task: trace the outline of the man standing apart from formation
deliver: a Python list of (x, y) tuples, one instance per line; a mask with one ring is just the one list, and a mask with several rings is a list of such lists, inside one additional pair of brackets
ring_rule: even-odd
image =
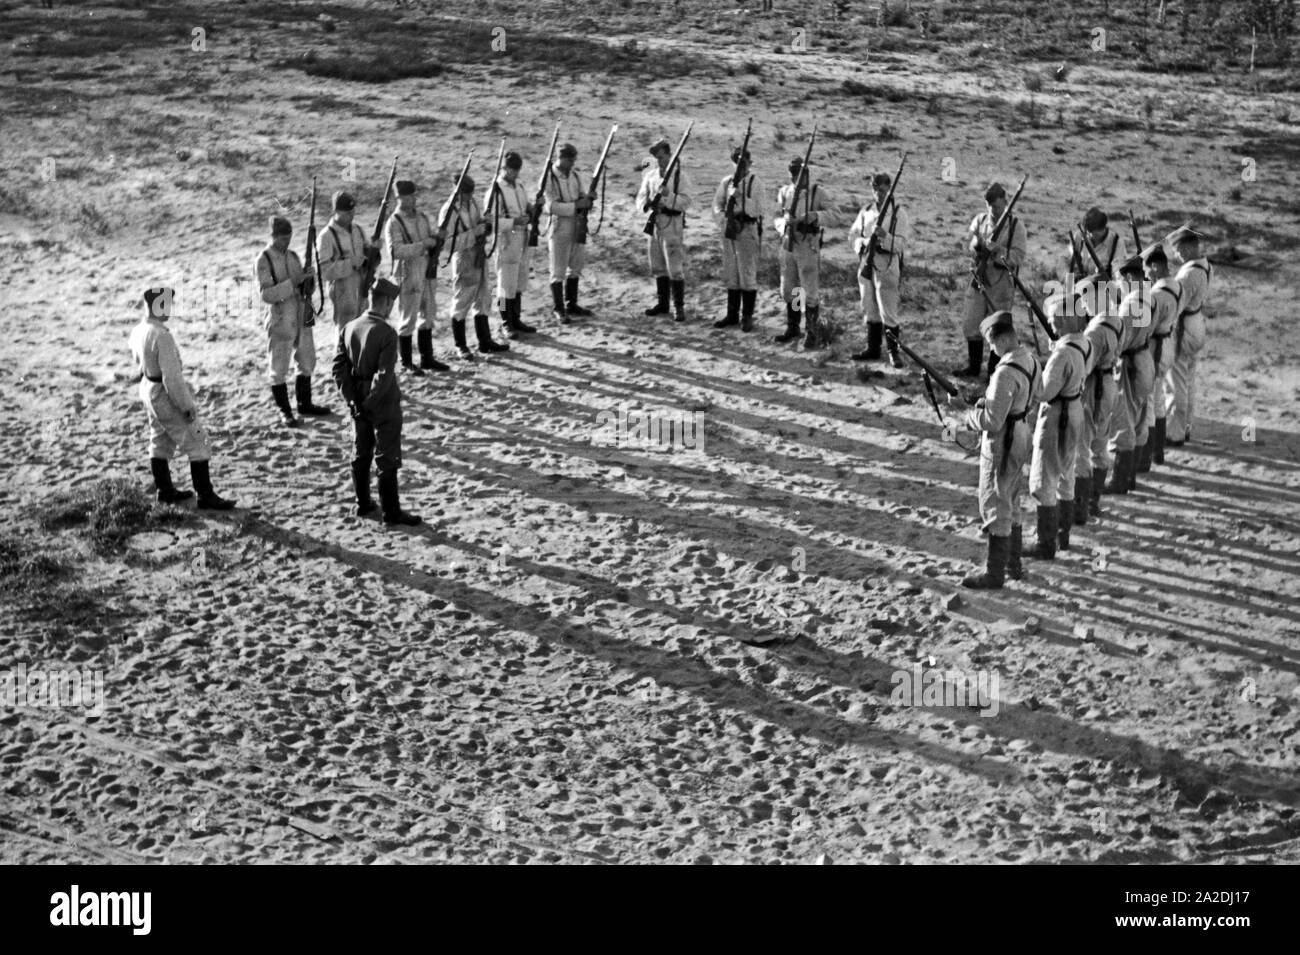
[(401, 465), (401, 395), (397, 379), (398, 337), (387, 321), (401, 288), (386, 279), (378, 278), (372, 287), (369, 310), (351, 322), (341, 331), (333, 364), (333, 377), (347, 404), (354, 426), (354, 452), (352, 474), (359, 517), (374, 512), (375, 506), (370, 495), (370, 470), (372, 463), (378, 463), (379, 489), (383, 523), (393, 525), (419, 525), (420, 518), (401, 509), (399, 500), (398, 471)]
[(179, 350), (166, 323), (171, 314), (175, 290), (158, 287), (147, 289), (142, 296), (147, 313), (130, 333), (129, 346), (139, 377), (138, 393), (147, 413), (150, 430), (151, 469), (159, 502), (173, 504), (193, 496), (193, 492), (176, 490), (170, 472), (170, 460), (177, 452), (189, 457), (193, 487), (198, 495), (197, 507), (201, 509), (230, 510), (236, 502), (220, 498), (213, 489), (210, 478), (209, 463), (211, 453), (207, 432), (199, 422), (196, 402), (184, 378)]

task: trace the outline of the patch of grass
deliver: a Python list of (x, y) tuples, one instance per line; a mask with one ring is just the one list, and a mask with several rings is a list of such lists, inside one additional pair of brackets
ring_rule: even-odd
[(139, 484), (129, 479), (105, 479), (88, 488), (55, 494), (36, 504), (36, 519), (41, 529), (51, 531), (75, 528), (82, 530), (97, 553), (108, 554), (119, 552), (132, 535), (160, 526), (187, 522), (193, 519), (189, 511), (170, 505), (161, 505), (153, 501)]

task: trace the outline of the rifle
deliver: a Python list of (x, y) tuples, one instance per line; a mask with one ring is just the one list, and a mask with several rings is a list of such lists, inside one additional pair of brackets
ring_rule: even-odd
[[(471, 149), (454, 185), (451, 197), (443, 214), (440, 218), (437, 231), (440, 235), (445, 231), (450, 221), (452, 212), (457, 209), (462, 184), (469, 171), (473, 156), (473, 149)], [(441, 243), (430, 250), (426, 278), (431, 279), (436, 278), (438, 267), (438, 254), (441, 247)], [(457, 230), (459, 227), (459, 217), (458, 215)]]
[(783, 248), (788, 252), (793, 250), (794, 242), (794, 223), (795, 213), (801, 193), (808, 194), (810, 187), (810, 180), (809, 163), (817, 132), (817, 126), (815, 125), (805, 152), (799, 174), (796, 179), (789, 209), (786, 218), (782, 242)]
[[(886, 326), (885, 335), (905, 354), (921, 368), (923, 375), (923, 383), (928, 400), (947, 436), (951, 427), (943, 415), (933, 390), (932, 381), (936, 383), (949, 395), (970, 401), (954, 384), (914, 350), (902, 342), (897, 329)], [(954, 428), (951, 435), (953, 442), (969, 454), (975, 452), (975, 447), (968, 447), (962, 444)]]
[(1081, 256), (1081, 247), (1076, 243), (1073, 226), (1068, 229), (1068, 237), (1071, 248), (1070, 269), (1071, 276), (1081, 276), (1083, 273), (1083, 266)]
[(1140, 236), (1135, 221), (1131, 208), (1128, 212), (1129, 220), (1135, 247), (1135, 254), (1140, 254), (1142, 247)]
[(1078, 226), (1084, 247), (1087, 251), (1096, 269), (1097, 274), (1102, 278), (1108, 281), (1112, 278), (1110, 271), (1102, 266), (1099, 257), (1088, 236), (1087, 231), (1081, 222)]
[[(749, 172), (749, 167), (746, 157), (752, 133), (752, 116), (748, 121), (746, 133), (743, 140), (736, 165), (736, 172), (732, 179), (732, 193), (727, 199), (725, 207), (724, 239), (733, 240), (739, 235), (743, 225), (737, 221), (736, 212), (736, 205), (737, 195), (741, 188), (737, 181), (738, 175), (741, 183)], [(745, 175), (739, 175), (743, 169)]]
[(365, 298), (373, 284), (380, 259), (379, 245), (386, 219), (389, 201), (394, 185), (398, 159), (395, 157), (380, 204), (371, 236), (371, 246), (373, 251), (367, 255), (362, 270), (361, 297)]
[(497, 236), (494, 216), (499, 192), (498, 181), (505, 154), (506, 139), (502, 137), (495, 170), (492, 177), (488, 193), (488, 198), (482, 214), (482, 221), (489, 223), (489, 227), (493, 234), (493, 244), (491, 250), (485, 250), (487, 235), (480, 236), (476, 241), (476, 265), (481, 266), (486, 257), (496, 250)]
[(557, 123), (547, 154), (547, 158), (540, 177), (537, 191), (529, 213), (530, 217), (528, 241), (528, 246), (535, 247), (539, 244), (540, 221), (541, 211), (544, 203), (546, 182), (551, 175), (554, 163), (554, 156), (561, 124)]
[(1056, 341), (1060, 337), (1053, 329), (1050, 322), (1042, 309), (1018, 275), (1014, 271), (1011, 275), (1016, 287), (1024, 297), (1032, 315), (1044, 330), (1051, 341)]
[[(317, 178), (313, 176), (311, 201), (309, 217), (309, 225), (306, 235), (306, 246), (303, 259), (305, 271), (309, 277), (313, 272), (313, 262), (317, 233), (315, 222), (315, 213), (317, 197)], [(319, 261), (316, 256), (314, 271), (317, 289), (320, 296), (320, 303), (319, 307), (313, 307), (309, 295), (304, 302), (307, 313), (304, 319), (304, 325), (309, 327), (315, 325), (315, 318), (324, 308), (324, 292)]]
[[(589, 183), (588, 195), (594, 202), (597, 184), (601, 183), (605, 174), (610, 150), (615, 133), (618, 129), (618, 125), (614, 124), (609, 133)], [(576, 213), (575, 232), (575, 242), (579, 244), (585, 244), (589, 234), (588, 209)], [(597, 225), (597, 232), (603, 219), (604, 201), (603, 186), (602, 186), (601, 209), (601, 217)]]
[(1024, 175), (1016, 191), (995, 224), (986, 247), (979, 255), (976, 262), (972, 267), (972, 274), (977, 273), (987, 282), (986, 270), (988, 262), (991, 257), (1003, 226), (1009, 219), (1013, 209), (1024, 189), (1028, 176)]
[(876, 223), (865, 250), (862, 255), (862, 259), (858, 272), (859, 277), (871, 282), (874, 272), (874, 260), (879, 244), (879, 231), (881, 223), (881, 218), (893, 199), (895, 189), (901, 176), (907, 156), (906, 151), (901, 160), (888, 192), (882, 204), (878, 207)]
[(660, 185), (654, 197), (650, 200), (646, 225), (643, 230), (646, 235), (653, 236), (655, 232), (655, 225), (663, 195), (665, 187), (679, 165), (682, 152), (689, 138), (694, 122), (691, 120), (663, 172)]

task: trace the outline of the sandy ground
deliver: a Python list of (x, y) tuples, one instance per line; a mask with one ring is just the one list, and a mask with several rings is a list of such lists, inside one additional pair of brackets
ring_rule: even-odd
[[(724, 63), (761, 62), (761, 94), (738, 93), (754, 74), (644, 78), (556, 76), (542, 89), (512, 65), (373, 86), (321, 80), (232, 53), (148, 62), (112, 52), (78, 63), (83, 79), (5, 73), (7, 174), (0, 238), (10, 264), (0, 279), (10, 359), (1, 369), (4, 529), (25, 529), (39, 496), (116, 475), (147, 480), (145, 436), (125, 345), (140, 288), (183, 275), (195, 292), (173, 327), (217, 447), (213, 478), (241, 509), (134, 541), (143, 560), (87, 560), (86, 580), (108, 593), (97, 612), (0, 621), (0, 664), (103, 669), (107, 711), (0, 710), (0, 861), (571, 862), (1295, 861), (1299, 857), (1300, 443), (1292, 413), (1300, 384), (1288, 323), (1295, 289), (1297, 137), (1277, 100), (1143, 74), (1144, 89), (1164, 89), (1154, 129), (1094, 129), (1070, 117), (1136, 76), (1088, 68), (1047, 94), (1043, 127), (1012, 121), (1019, 80), (947, 70), (931, 55), (883, 56), (866, 67), (814, 50), (801, 59), (686, 35), (672, 46)], [(1147, 235), (1201, 215), (1266, 263), (1260, 270), (1218, 269), (1196, 438), (1076, 538), (1072, 552), (997, 593), (962, 592), (958, 581), (983, 554), (975, 508), (976, 461), (943, 437), (913, 371), (861, 375), (846, 355), (859, 341), (843, 233), (873, 168), (892, 168), (904, 147), (916, 172), (900, 189), (917, 221), (918, 247), (906, 307), (910, 341), (946, 367), (957, 360), (958, 243), (986, 179), (1032, 175), (1022, 206), (1037, 267), (1049, 273), (1069, 221), (1094, 201), (1120, 216), (1133, 206)], [(301, 230), (310, 175), (332, 191), (353, 159), (367, 229), (392, 155), (417, 180), (448, 173), (470, 145), (486, 160), (503, 133), (535, 164), (557, 113), (557, 93), (573, 102), (564, 132), (591, 158), (611, 121), (624, 129), (585, 289), (596, 318), (554, 327), (537, 272), (524, 311), (542, 332), (504, 354), (433, 378), (405, 379), (404, 502), (428, 523), (407, 533), (349, 516), (349, 425), (338, 415), (282, 429), (267, 395), (259, 318), (240, 303), (268, 215), (284, 204)], [(759, 168), (772, 188), (816, 119), (826, 134), (824, 183), (843, 205), (844, 224), (827, 250), (830, 312), (851, 331), (831, 352), (776, 348), (777, 293), (760, 292), (764, 336), (712, 331), (722, 301), (715, 234), (703, 215), (690, 221), (690, 325), (643, 318), (650, 291), (632, 196), (645, 144), (696, 117), (691, 170), (704, 203), (752, 110)], [(892, 675), (917, 663), (934, 670), (997, 673), (1000, 712), (891, 703)], [(702, 448), (618, 448), (596, 418), (621, 404), (702, 415)], [(865, 106), (837, 89), (851, 75), (907, 95)], [(340, 409), (322, 361), (317, 399)], [(315, 340), (327, 360), (333, 323), (323, 315)], [(316, 36), (285, 29), (292, 55)], [(1258, 178), (1241, 182), (1242, 155), (1257, 160)], [(55, 156), (63, 178), (41, 179), (44, 158)]]

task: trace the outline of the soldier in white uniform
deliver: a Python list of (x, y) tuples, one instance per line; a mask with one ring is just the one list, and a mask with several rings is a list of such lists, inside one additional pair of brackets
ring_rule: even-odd
[(512, 151), (505, 154), (502, 171), (495, 185), (497, 196), (493, 225), (496, 237), (495, 265), (497, 302), (506, 338), (512, 339), (535, 332), (534, 328), (521, 320), (522, 294), (527, 284), (529, 259), (528, 234), (531, 204), (527, 190), (518, 180), (522, 164), (520, 153)]
[(1173, 340), (1174, 360), (1166, 379), (1165, 411), (1167, 420), (1167, 433), (1163, 443), (1168, 446), (1180, 446), (1190, 439), (1195, 407), (1197, 357), (1206, 344), (1206, 322), (1203, 310), (1211, 277), (1211, 267), (1207, 259), (1201, 257), (1200, 246), (1201, 234), (1184, 227), (1171, 238), (1178, 260), (1182, 263), (1176, 275), (1182, 294)]
[(1010, 311), (998, 311), (981, 322), (981, 331), (993, 352), (1001, 357), (990, 378), (985, 396), (971, 409), (962, 398), (950, 395), (949, 404), (966, 412), (963, 424), (968, 430), (982, 431), (979, 486), (979, 505), (982, 528), (989, 538), (985, 573), (965, 577), (962, 585), (974, 589), (1001, 589), (1006, 575), (1018, 580), (1023, 574), (1020, 563), (1022, 543), (1020, 504), (1024, 465), (1030, 457), (1031, 435), (1026, 419), (1042, 395), (1042, 378), (1037, 360), (1029, 348), (1019, 343)]
[(1089, 307), (1101, 309), (1088, 323), (1083, 333), (1092, 346), (1090, 376), (1084, 395), (1087, 411), (1080, 437), (1079, 470), (1090, 474), (1085, 507), (1085, 522), (1078, 518), (1079, 498), (1076, 494), (1076, 524), (1085, 523), (1087, 517), (1101, 518), (1102, 513), (1100, 501), (1108, 471), (1112, 463), (1108, 448), (1110, 429), (1118, 395), (1117, 376), (1122, 368), (1123, 320), (1108, 284), (1095, 274), (1084, 282), (1086, 293), (1082, 296), (1086, 301), (1095, 294)]
[(459, 195), (448, 199), (439, 212), (439, 221), (449, 221), (450, 235), (448, 239), (451, 256), (453, 293), (449, 311), (455, 344), (459, 354), (464, 360), (474, 360), (466, 341), (466, 320), (472, 313), (479, 351), (483, 353), (504, 352), (509, 350), (509, 345), (496, 343), (491, 336), (488, 316), (491, 306), (491, 289), (487, 272), (486, 240), (492, 229), (484, 219), (483, 211), (475, 197), (473, 179), (467, 175), (462, 178)]
[(549, 216), (548, 243), (550, 255), (550, 282), (554, 315), (561, 324), (569, 324), (570, 316), (591, 315), (590, 311), (580, 306), (577, 300), (582, 269), (585, 261), (585, 245), (577, 242), (577, 213), (589, 210), (593, 203), (583, 178), (574, 167), (578, 149), (567, 142), (558, 149), (558, 157), (545, 188), (546, 200), (545, 210)]
[(1167, 257), (1161, 245), (1147, 253), (1144, 262), (1145, 277), (1153, 284), (1151, 298), (1152, 323), (1151, 346), (1153, 365), (1153, 383), (1151, 399), (1148, 403), (1147, 420), (1150, 436), (1138, 467), (1138, 471), (1149, 471), (1152, 463), (1164, 464), (1164, 445), (1166, 433), (1166, 397), (1165, 382), (1174, 361), (1174, 347), (1170, 339), (1175, 330), (1181, 302), (1181, 288), (1176, 279), (1169, 275)]
[[(858, 278), (861, 306), (868, 333), (868, 344), (866, 349), (851, 356), (854, 361), (880, 360), (883, 333), (886, 326), (899, 332), (899, 287), (909, 232), (909, 218), (895, 198), (890, 198), (888, 208), (880, 208), (890, 191), (891, 179), (889, 173), (879, 172), (872, 179), (874, 202), (862, 208), (850, 229), (849, 234), (854, 251), (860, 258)], [(885, 338), (890, 364), (896, 368), (904, 367), (895, 334)], [(873, 234), (877, 234), (875, 254), (870, 264), (863, 259)]]
[[(1128, 254), (1123, 234), (1109, 226), (1107, 214), (1093, 206), (1084, 214), (1083, 227), (1088, 237), (1088, 242), (1101, 264), (1100, 275), (1103, 280), (1108, 281), (1112, 278), (1116, 265), (1127, 260)], [(1077, 259), (1078, 272), (1071, 265), (1070, 270), (1075, 272), (1076, 279), (1099, 273), (1098, 267), (1081, 239), (1072, 234), (1072, 244), (1069, 255), (1072, 262)]]
[(757, 278), (764, 210), (764, 192), (762, 184), (751, 170), (749, 152), (741, 153), (738, 146), (732, 152), (733, 172), (721, 180), (713, 198), (713, 210), (715, 221), (722, 233), (723, 280), (727, 291), (727, 309), (725, 317), (714, 323), (715, 329), (739, 325), (744, 333), (752, 330), (757, 292)]
[(1152, 328), (1151, 295), (1143, 286), (1143, 267), (1140, 255), (1136, 255), (1122, 263), (1119, 274), (1127, 290), (1118, 310), (1124, 327), (1121, 358), (1117, 383), (1118, 392), (1116, 406), (1110, 429), (1108, 448), (1114, 462), (1114, 469), (1103, 493), (1124, 494), (1136, 489), (1137, 458), (1140, 449), (1148, 440), (1147, 415), (1154, 375), (1152, 355), (1149, 347)]
[[(987, 263), (981, 276), (995, 311), (1012, 310), (1016, 289), (1008, 271), (1018, 271), (1025, 259), (1027, 235), (1023, 222), (1012, 212), (993, 243), (993, 230), (1009, 201), (1003, 185), (995, 182), (984, 193), (987, 210), (973, 219), (968, 229), (968, 247), (977, 262), (988, 250)], [(960, 377), (979, 377), (982, 369), (984, 341), (979, 331), (982, 322), (991, 310), (973, 280), (967, 291), (962, 331), (967, 342), (968, 362), (965, 367), (954, 369), (953, 374)], [(992, 353), (989, 357), (990, 369), (997, 359)]]
[(129, 346), (139, 377), (138, 393), (147, 413), (150, 430), (151, 469), (159, 502), (173, 504), (191, 497), (194, 493), (175, 489), (170, 472), (170, 459), (178, 452), (189, 457), (193, 487), (198, 495), (199, 509), (230, 510), (236, 502), (218, 497), (211, 484), (209, 466), (211, 452), (207, 433), (199, 421), (195, 399), (184, 378), (179, 350), (166, 324), (171, 312), (175, 291), (169, 288), (150, 288), (142, 294), (146, 314), (130, 333)]
[[(811, 182), (800, 191), (797, 208), (792, 208), (797, 184), (803, 168), (803, 157), (797, 156), (789, 163), (790, 181), (778, 191), (777, 201), (782, 214), (774, 221), (775, 232), (782, 237), (778, 255), (780, 270), (780, 292), (786, 304), (787, 327), (785, 333), (774, 338), (775, 343), (784, 344), (798, 339), (800, 318), (805, 318), (804, 349), (817, 349), (821, 345), (820, 312), (820, 253), (824, 226), (833, 224), (830, 220), (831, 201), (819, 183)], [(791, 248), (786, 249), (788, 233)]]
[(1029, 486), (1030, 494), (1037, 500), (1037, 543), (1032, 555), (1044, 559), (1054, 559), (1056, 549), (1069, 549), (1079, 436), (1083, 423), (1082, 396), (1085, 388), (1091, 347), (1078, 324), (1064, 318), (1066, 293), (1062, 292), (1046, 301), (1044, 311), (1058, 336), (1043, 368), (1043, 387), (1037, 419), (1034, 429)]
[[(425, 370), (448, 371), (449, 367), (434, 357), (432, 349), (433, 326), (436, 313), (436, 285), (432, 265), (441, 250), (445, 234), (434, 231), (426, 215), (417, 209), (416, 184), (410, 180), (399, 180), (394, 184), (399, 203), (385, 225), (385, 242), (390, 271), (389, 278), (401, 288), (395, 310), (401, 365), (414, 376), (422, 376)], [(420, 358), (419, 367), (413, 364), (412, 335), (417, 336)]]
[(264, 330), (268, 337), (268, 373), (272, 397), (285, 425), (298, 425), (288, 398), (287, 381), (291, 361), (297, 365), (296, 396), (299, 413), (306, 415), (326, 415), (330, 410), (312, 403), (311, 378), (316, 362), (314, 326), (306, 323), (316, 279), (304, 271), (300, 258), (289, 246), (293, 230), (287, 219), (276, 216), (271, 218), (271, 241), (257, 256), (255, 268), (261, 299), (266, 305), (263, 320)]
[(644, 311), (647, 316), (668, 315), (670, 295), (675, 322), (686, 322), (684, 307), (685, 277), (684, 222), (686, 210), (690, 207), (691, 182), (679, 162), (670, 181), (665, 185), (663, 175), (671, 159), (673, 150), (668, 140), (662, 138), (651, 146), (649, 151), (654, 160), (645, 170), (636, 200), (638, 208), (647, 213), (651, 212), (656, 195), (661, 196), (653, 218), (654, 234), (647, 237), (648, 257), (651, 272), (656, 281), (657, 303)]
[(322, 278), (327, 284), (336, 329), (340, 330), (360, 313), (360, 295), (363, 266), (371, 249), (360, 226), (354, 223), (355, 200), (350, 194), (340, 191), (333, 195), (334, 215), (325, 228), (318, 234), (316, 251)]

